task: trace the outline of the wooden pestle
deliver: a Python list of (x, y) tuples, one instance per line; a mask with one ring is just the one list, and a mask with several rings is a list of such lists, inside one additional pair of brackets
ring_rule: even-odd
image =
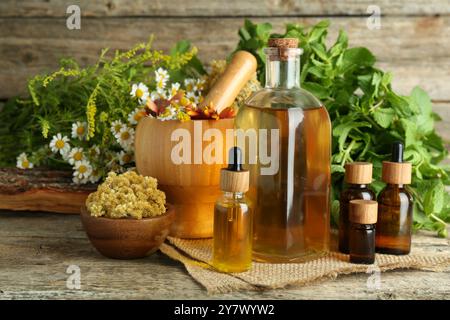
[(210, 106), (216, 110), (219, 114), (224, 109), (231, 106), (241, 90), (252, 77), (256, 71), (257, 67), (257, 62), (255, 57), (250, 53), (246, 51), (237, 51), (221, 76), (214, 84), (204, 99), (199, 105), (201, 109), (206, 106)]

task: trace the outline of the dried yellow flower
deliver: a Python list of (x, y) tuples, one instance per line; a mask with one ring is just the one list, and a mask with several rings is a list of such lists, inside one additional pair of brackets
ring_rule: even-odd
[(96, 192), (90, 194), (86, 201), (86, 205), (91, 215), (96, 217), (117, 218), (132, 218), (139, 219), (161, 215), (166, 212), (165, 203), (165, 195), (163, 191), (157, 189), (157, 181), (155, 178), (142, 176), (133, 171), (130, 171), (120, 175), (113, 172), (109, 173), (107, 178), (98, 188)]

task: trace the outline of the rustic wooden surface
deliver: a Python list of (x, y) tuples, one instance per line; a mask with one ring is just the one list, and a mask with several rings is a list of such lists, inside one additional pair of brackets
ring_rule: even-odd
[[(440, 272), (412, 271), (395, 271), (381, 274), (381, 288), (377, 290), (368, 289), (366, 284), (369, 274), (350, 275), (308, 286), (261, 292), (238, 292), (226, 294), (208, 295), (204, 289), (189, 276), (182, 265), (159, 253), (140, 260), (124, 261), (107, 259), (100, 256), (90, 244), (83, 230), (78, 216), (69, 216), (39, 213), (13, 213), (0, 210), (0, 299), (69, 299), (259, 299), (450, 299), (450, 267)], [(421, 232), (412, 239), (420, 251), (433, 252), (450, 252), (450, 240), (437, 238), (431, 233)], [(81, 271), (81, 290), (71, 290), (66, 288), (66, 281), (69, 275), (65, 272), (70, 265), (78, 265)]]
[[(351, 46), (365, 45), (374, 51), (379, 60), (379, 66), (393, 72), (395, 88), (406, 95), (416, 84), (425, 87), (435, 101), (450, 101), (448, 86), (450, 75), (450, 4), (447, 0), (428, 1), (388, 0), (339, 1), (307, 0), (240, 1), (236, 0), (226, 1), (194, 0), (152, 1), (110, 0), (98, 1), (80, 0), (26, 0), (22, 1), (2, 0), (0, 6), (0, 98), (6, 98), (26, 91), (26, 79), (37, 73), (54, 70), (57, 66), (57, 62), (61, 57), (74, 56), (82, 65), (94, 62), (103, 47), (126, 49), (135, 43), (147, 40), (151, 32), (158, 36), (154, 47), (166, 49), (179, 39), (190, 39), (200, 50), (200, 57), (204, 60), (223, 58), (236, 46), (238, 39), (237, 32), (246, 16), (259, 22), (270, 21), (279, 32), (285, 22), (312, 24), (324, 18), (330, 19), (332, 24), (330, 41), (334, 40), (339, 29), (343, 28), (348, 32)], [(66, 8), (72, 4), (80, 5), (82, 15), (81, 30), (67, 30), (66, 25)], [(380, 30), (369, 30), (366, 25), (369, 5), (378, 5), (383, 15)]]

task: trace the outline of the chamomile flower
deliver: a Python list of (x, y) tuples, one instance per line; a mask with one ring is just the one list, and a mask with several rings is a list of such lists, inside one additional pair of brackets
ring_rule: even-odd
[(68, 154), (67, 157), (68, 162), (72, 165), (76, 164), (75, 163), (86, 159), (86, 158), (83, 152), (83, 148), (72, 148)]
[(197, 85), (196, 79), (190, 78), (188, 78), (184, 80), (184, 85), (187, 92), (189, 93), (189, 92), (193, 93), (198, 90)]
[(171, 98), (177, 94), (180, 88), (180, 83), (176, 82), (177, 83), (172, 83), (170, 93), (170, 97), (168, 98)]
[(146, 114), (145, 110), (140, 108), (136, 108), (135, 110), (131, 112), (128, 116), (128, 122), (132, 125), (136, 125), (139, 121), (141, 119), (146, 116)]
[(72, 124), (72, 129), (71, 134), (72, 138), (79, 138), (77, 139), (82, 140), (86, 137), (87, 129), (87, 124), (86, 122), (82, 122), (78, 121)]
[(201, 79), (197, 79), (196, 84), (197, 90), (201, 92), (202, 91), (205, 89), (206, 80), (203, 78), (199, 78)]
[(93, 168), (92, 172), (88, 179), (90, 183), (97, 183), (101, 178), (101, 173), (99, 169)]
[(150, 95), (150, 99), (153, 101), (155, 101), (159, 99), (160, 99), (160, 93), (159, 95), (158, 91), (152, 91)]
[(123, 165), (131, 163), (133, 160), (134, 162), (134, 157), (132, 153), (123, 151), (119, 151), (121, 152), (117, 153), (117, 157), (119, 161), (120, 165)]
[(27, 156), (26, 153), (21, 153), (17, 158), (17, 165), (16, 163), (17, 168), (24, 169), (32, 169), (34, 165), (29, 161)]
[(87, 161), (83, 160), (81, 161), (76, 162), (73, 168), (74, 172), (73, 173), (73, 181), (78, 184), (88, 183), (87, 182), (92, 172), (92, 168), (91, 164)]
[(134, 84), (132, 85), (132, 89), (130, 93), (130, 95), (139, 99), (141, 103), (145, 103), (147, 100), (149, 96), (149, 91), (147, 86), (141, 82), (138, 84)]
[(129, 150), (132, 148), (134, 141), (134, 135), (135, 133), (134, 129), (129, 127), (124, 127), (126, 128), (122, 128), (120, 132), (115, 136), (117, 140), (117, 141), (124, 150)]
[(114, 135), (118, 134), (121, 130), (122, 128), (126, 128), (126, 125), (120, 120), (116, 120), (111, 123), (111, 131), (113, 135)]
[(53, 137), (49, 145), (51, 149), (54, 153), (58, 153), (58, 152), (64, 157), (70, 151), (70, 147), (69, 140), (66, 136), (62, 136), (61, 133), (56, 134), (58, 135), (53, 136)]
[(162, 68), (160, 68), (155, 71), (156, 88), (159, 89), (164, 89), (169, 79), (169, 76), (168, 71)]
[(94, 145), (90, 148), (89, 149), (88, 154), (90, 158), (90, 159), (94, 159), (100, 156), (100, 148), (96, 145)]
[(158, 119), (162, 121), (169, 120), (173, 120), (177, 119), (177, 110), (176, 108), (172, 106), (169, 106), (165, 108), (164, 112), (159, 115), (158, 118)]
[(193, 103), (197, 104), (199, 101), (199, 97), (193, 92), (187, 92), (186, 95), (185, 95), (187, 99), (188, 99)]
[(89, 179), (88, 178), (80, 179), (77, 177), (73, 177), (72, 180), (73, 183), (78, 185), (83, 184), (85, 184), (89, 182)]

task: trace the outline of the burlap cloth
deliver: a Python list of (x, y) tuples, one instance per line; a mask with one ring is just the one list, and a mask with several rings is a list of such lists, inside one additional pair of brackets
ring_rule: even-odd
[(375, 264), (370, 266), (350, 263), (348, 255), (331, 252), (315, 260), (303, 263), (271, 264), (253, 262), (251, 269), (247, 272), (227, 274), (215, 271), (209, 263), (212, 257), (212, 239), (189, 240), (169, 237), (166, 242), (159, 248), (163, 253), (170, 257), (183, 263), (191, 276), (207, 289), (208, 293), (224, 293), (239, 290), (263, 290), (281, 288), (290, 285), (304, 285), (315, 281), (335, 278), (339, 275), (372, 272), (376, 266), (380, 272), (395, 269), (416, 269), (432, 271), (438, 271), (450, 264), (450, 254), (429, 255), (412, 253), (404, 256), (377, 254)]

